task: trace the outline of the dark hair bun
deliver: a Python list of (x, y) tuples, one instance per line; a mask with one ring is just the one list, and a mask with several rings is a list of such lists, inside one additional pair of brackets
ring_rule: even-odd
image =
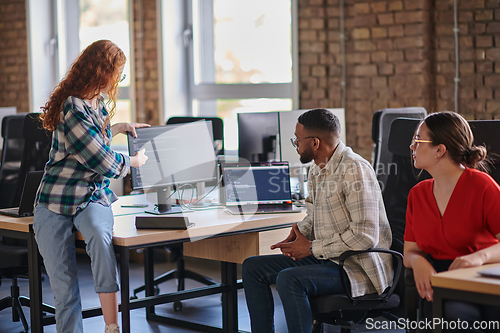
[(482, 146), (472, 146), (472, 148), (465, 152), (463, 156), (465, 164), (469, 165), (474, 167), (481, 162), (486, 159), (487, 154), (487, 150), (486, 147)]

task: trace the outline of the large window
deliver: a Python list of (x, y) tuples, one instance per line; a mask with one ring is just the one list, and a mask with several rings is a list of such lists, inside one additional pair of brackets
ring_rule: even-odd
[[(79, 0), (79, 53), (94, 41), (102, 39), (109, 39), (119, 46), (125, 54), (128, 60), (126, 64), (123, 72), (126, 76), (125, 80), (119, 84), (118, 100), (116, 106), (116, 111), (111, 123), (126, 122), (132, 122), (133, 117), (130, 94), (131, 70), (130, 40), (129, 17), (129, 8), (128, 0)], [(119, 146), (126, 146), (126, 137), (122, 135), (118, 135), (112, 140), (112, 145)]]
[[(186, 18), (182, 30), (173, 26), (166, 16), (171, 14), (175, 7), (170, 0), (162, 0), (162, 10), (164, 67), (172, 69), (171, 63), (175, 55), (171, 50), (182, 39), (182, 47), (187, 55), (184, 68), (186, 67), (185, 94), (169, 94), (168, 76), (172, 76), (172, 71), (164, 72), (166, 83), (165, 103), (166, 117), (180, 114), (179, 107), (182, 103), (175, 103), (175, 98), (182, 95), (186, 100), (184, 114), (198, 116), (218, 116), (224, 119), (226, 150), (237, 150), (237, 113), (245, 112), (289, 110), (297, 108), (298, 96), (296, 61), (296, 0), (187, 0), (181, 10), (187, 15), (178, 15)], [(169, 41), (168, 34), (181, 34), (181, 38), (173, 38)]]
[(194, 84), (198, 86), (203, 84), (280, 83), (292, 83), (292, 20), (291, 15), (292, 5), (290, 0), (217, 0), (207, 1), (194, 0), (192, 4), (193, 45), (194, 75)]

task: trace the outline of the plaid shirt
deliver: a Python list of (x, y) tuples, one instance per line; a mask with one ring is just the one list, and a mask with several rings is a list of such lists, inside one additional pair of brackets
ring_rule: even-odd
[[(49, 160), (45, 167), (45, 172), (36, 196), (35, 204), (40, 204), (52, 211), (59, 214), (71, 216), (86, 207), (89, 202), (99, 202), (107, 207), (118, 198), (109, 188), (109, 178), (117, 178), (126, 176), (130, 167), (130, 157), (112, 151), (106, 144), (101, 130), (107, 116), (102, 97), (100, 97), (98, 111), (92, 109), (89, 101), (70, 96), (64, 103), (60, 121), (53, 135)], [(109, 123), (105, 131), (108, 139), (111, 140), (111, 131)]]
[[(309, 196), (306, 200), (307, 215), (298, 225), (300, 230), (312, 243), (312, 254), (319, 259), (328, 259), (338, 263), (338, 257), (344, 252), (350, 250), (363, 250), (373, 248), (390, 248), (392, 236), (380, 190), (373, 168), (368, 162), (340, 142), (335, 152), (323, 169), (314, 164), (310, 170), (308, 180)], [(373, 253), (354, 255), (345, 261), (344, 268), (349, 278), (353, 297), (376, 292), (380, 294), (392, 283), (393, 273), (391, 256), (387, 254)]]

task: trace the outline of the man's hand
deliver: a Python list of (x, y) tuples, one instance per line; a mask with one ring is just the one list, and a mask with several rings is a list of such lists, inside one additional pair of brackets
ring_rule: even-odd
[(312, 242), (307, 239), (300, 231), (296, 223), (293, 223), (290, 235), (283, 241), (278, 243), (271, 246), (271, 249), (275, 249), (277, 248), (281, 249), (282, 253), (287, 256), (292, 258), (294, 260), (301, 259), (307, 257), (311, 255), (310, 248)]
[(292, 228), (289, 234), (286, 239), (270, 246), (270, 249), (273, 250), (281, 247), (278, 245), (288, 243), (293, 241), (297, 238), (296, 237), (293, 227)]

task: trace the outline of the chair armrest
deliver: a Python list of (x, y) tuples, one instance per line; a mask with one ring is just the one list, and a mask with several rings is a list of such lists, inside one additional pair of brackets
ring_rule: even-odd
[[(403, 262), (403, 255), (396, 251), (388, 249), (376, 248), (371, 249), (355, 251), (347, 251), (341, 254), (339, 258), (339, 265), (340, 271), (345, 273), (344, 268), (344, 263), (346, 259), (354, 255), (362, 254), (364, 253), (375, 252), (391, 254), (395, 260), (396, 264), (394, 271), (393, 283), (385, 295), (381, 293), (380, 297), (382, 301), (386, 302), (393, 293), (397, 285), (402, 274)], [(347, 274), (340, 274), (341, 281), (344, 288), (346, 291), (349, 283), (348, 279)], [(357, 301), (352, 297), (352, 294), (348, 292), (347, 295), (353, 302)]]

